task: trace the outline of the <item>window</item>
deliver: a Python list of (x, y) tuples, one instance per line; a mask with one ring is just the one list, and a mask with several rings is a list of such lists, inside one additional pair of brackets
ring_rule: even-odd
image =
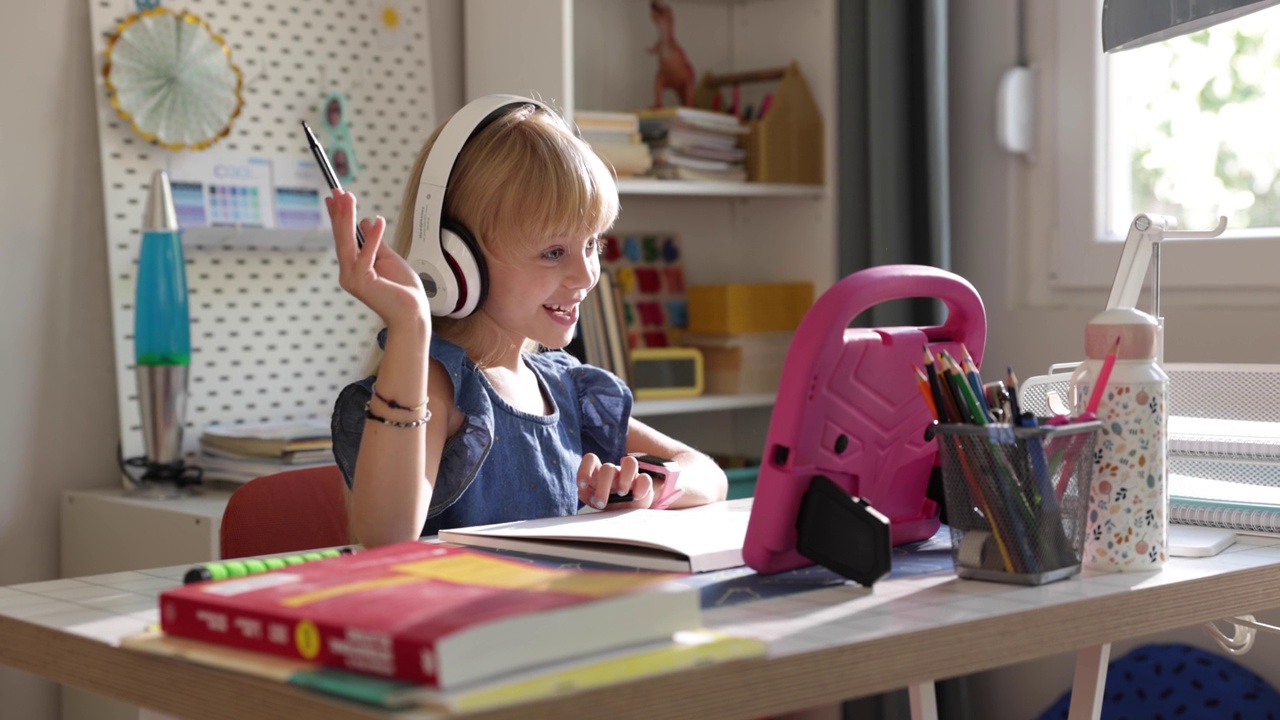
[[(1046, 240), (1043, 255), (1051, 284), (1059, 288), (1110, 287), (1128, 226), (1137, 212), (1171, 215), (1182, 230), (1213, 229), (1220, 214), (1228, 218), (1228, 233), (1219, 239), (1179, 242), (1164, 251), (1162, 288), (1280, 288), (1280, 131), (1280, 6), (1166, 42), (1103, 56), (1100, 43), (1101, 0), (1048, 3), (1033, 20), (1038, 45), (1046, 50), (1038, 58), (1044, 126), (1039, 138), (1048, 146), (1031, 168), (1031, 231)], [(1037, 225), (1035, 216), (1050, 218)]]

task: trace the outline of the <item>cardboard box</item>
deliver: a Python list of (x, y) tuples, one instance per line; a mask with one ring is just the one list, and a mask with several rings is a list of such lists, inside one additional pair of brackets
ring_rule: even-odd
[(774, 332), (719, 335), (685, 335), (684, 344), (700, 349), (703, 355), (704, 391), (708, 394), (745, 394), (776, 393), (793, 332)]

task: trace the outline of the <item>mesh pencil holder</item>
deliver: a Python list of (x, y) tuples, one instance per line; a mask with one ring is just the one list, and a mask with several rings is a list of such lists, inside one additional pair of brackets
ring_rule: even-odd
[(1032, 428), (989, 425), (936, 424), (933, 429), (939, 444), (946, 505), (956, 571), (959, 577), (1032, 585), (1043, 584), (1075, 575), (1080, 571), (1093, 469), (1092, 455), (1101, 422), (1094, 421), (1057, 426)]

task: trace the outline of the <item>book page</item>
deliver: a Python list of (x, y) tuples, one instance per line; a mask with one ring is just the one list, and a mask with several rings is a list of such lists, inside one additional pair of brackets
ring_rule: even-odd
[(574, 516), (547, 518), (441, 531), (440, 538), (448, 541), (451, 535), (477, 535), (527, 539), (576, 540), (634, 545), (671, 551), (692, 558), (728, 550), (742, 551), (751, 510), (747, 508), (725, 508), (715, 511), (700, 512), (685, 510), (630, 510), (593, 513)]

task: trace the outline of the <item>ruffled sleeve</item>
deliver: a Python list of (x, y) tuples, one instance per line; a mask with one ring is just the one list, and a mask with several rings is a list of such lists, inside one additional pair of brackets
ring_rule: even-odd
[(354, 471), (365, 422), (364, 409), (371, 397), (374, 377), (370, 377), (351, 384), (344, 388), (337, 399), (331, 420), (332, 445), (335, 461), (342, 473), (348, 488), (352, 487), (354, 479)]
[(582, 427), (583, 452), (593, 452), (605, 462), (616, 463), (626, 453), (627, 435), (633, 402), (633, 396), (628, 386), (614, 374), (593, 366), (579, 364), (568, 369), (577, 395)]

